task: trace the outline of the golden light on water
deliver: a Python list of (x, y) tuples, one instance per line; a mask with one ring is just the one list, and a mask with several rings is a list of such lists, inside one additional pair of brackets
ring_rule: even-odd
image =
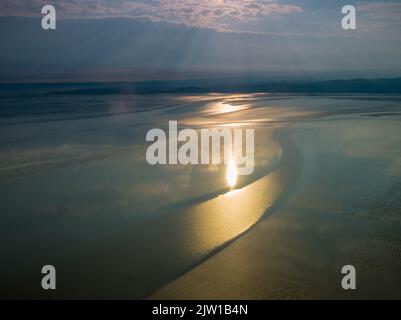
[(231, 113), (241, 111), (249, 108), (249, 106), (243, 105), (239, 105), (227, 103), (225, 100), (224, 102), (220, 102), (207, 104), (203, 111), (204, 112), (210, 114), (217, 114), (215, 115)]
[[(188, 219), (189, 226), (182, 229), (184, 240), (183, 240), (191, 254), (197, 253), (204, 254), (210, 253), (213, 249), (223, 244), (244, 232), (257, 222), (263, 215), (279, 198), (285, 187), (285, 181), (282, 176), (283, 172), (277, 172), (275, 171), (256, 181), (239, 189), (232, 189), (226, 193), (196, 205), (189, 208), (191, 214), (183, 215)], [(231, 182), (235, 182), (235, 173), (237, 170), (234, 160), (230, 165), (230, 170), (227, 170), (227, 185), (230, 177)], [(228, 174), (229, 171), (234, 174)]]
[(237, 168), (235, 163), (232, 159), (231, 161), (229, 161), (227, 165), (226, 178), (228, 186), (232, 188), (237, 184), (237, 176), (238, 178)]

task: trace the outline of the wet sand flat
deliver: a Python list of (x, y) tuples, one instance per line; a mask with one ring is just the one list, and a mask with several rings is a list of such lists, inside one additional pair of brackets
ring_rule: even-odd
[[(47, 294), (37, 284), (38, 271), (45, 263), (57, 265), (59, 287), (53, 298), (122, 298), (127, 299), (156, 298), (280, 298), (343, 297), (344, 292), (339, 290), (340, 268), (346, 264), (354, 264), (358, 272), (358, 290), (352, 297), (398, 297), (400, 240), (399, 236), (400, 180), (401, 172), (399, 99), (391, 97), (353, 96), (326, 96), (312, 97), (260, 94), (216, 95), (197, 96), (163, 95), (148, 97), (99, 95), (95, 97), (63, 96), (38, 98), (37, 110), (24, 98), (11, 98), (2, 110), (0, 121), (0, 190), (2, 197), (0, 208), (0, 251), (2, 255), (0, 297), (47, 298)], [(180, 128), (255, 128), (254, 171), (252, 175), (238, 177), (235, 187), (229, 186), (224, 165), (185, 166), (181, 165), (151, 166), (146, 161), (146, 132), (153, 128), (167, 128), (169, 120), (177, 120)], [(49, 108), (39, 108), (41, 99)]]
[[(399, 159), (401, 151), (396, 148), (400, 143), (401, 131), (398, 121), (387, 120), (379, 123), (373, 121), (361, 122), (353, 121), (300, 125), (292, 129), (292, 136), (302, 152), (300, 177), (295, 194), (270, 216), (259, 223), (247, 234), (218, 254), (149, 297), (151, 299), (346, 299), (385, 299), (401, 299), (401, 273), (401, 211), (400, 202), (401, 196)], [(346, 291), (341, 288), (342, 267), (349, 264), (355, 266), (357, 273), (357, 291)]]

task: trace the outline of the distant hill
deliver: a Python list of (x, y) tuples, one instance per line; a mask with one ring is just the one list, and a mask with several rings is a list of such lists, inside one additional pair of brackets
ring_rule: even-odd
[(38, 94), (59, 95), (104, 95), (139, 94), (166, 94), (170, 93), (179, 94), (224, 93), (288, 93), (311, 94), (325, 94), (329, 93), (336, 94), (346, 93), (361, 94), (401, 94), (401, 78), (394, 78), (390, 79), (365, 79), (343, 80), (319, 81), (306, 81), (256, 82), (252, 82), (248, 83), (244, 81), (233, 83), (213, 80), (165, 81), (130, 82), (112, 83), (100, 83), (36, 84), (0, 84), (1, 96), (5, 93), (18, 95), (24, 92), (29, 92), (34, 95)]

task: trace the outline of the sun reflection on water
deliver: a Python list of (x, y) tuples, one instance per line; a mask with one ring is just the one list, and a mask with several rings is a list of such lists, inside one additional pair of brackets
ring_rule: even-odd
[(232, 188), (237, 184), (237, 180), (238, 174), (236, 165), (234, 161), (235, 160), (232, 160), (228, 162), (227, 166), (226, 177), (227, 185)]
[(223, 114), (232, 113), (244, 110), (249, 108), (249, 107), (245, 105), (231, 104), (225, 101), (221, 102), (213, 103), (207, 104), (203, 112), (210, 114), (214, 114), (216, 115)]

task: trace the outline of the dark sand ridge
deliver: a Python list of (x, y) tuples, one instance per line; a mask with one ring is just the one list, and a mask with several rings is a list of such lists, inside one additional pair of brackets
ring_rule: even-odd
[[(58, 283), (62, 284), (55, 294), (60, 298), (77, 297), (77, 291), (80, 298), (99, 297), (143, 298), (148, 294), (191, 269), (225, 247), (234, 240), (246, 232), (263, 216), (275, 208), (284, 198), (297, 176), (296, 167), (289, 167), (286, 159), (293, 158), (285, 156), (269, 174), (242, 188), (215, 197), (208, 200), (167, 208), (167, 211), (150, 217), (126, 217), (116, 223), (108, 217), (98, 217), (95, 226), (90, 216), (74, 221), (64, 221), (62, 229), (55, 223), (53, 233), (42, 233), (38, 231), (33, 234), (26, 233), (25, 239), (34, 238), (41, 234), (43, 242), (49, 237), (45, 251), (32, 247), (27, 256), (20, 258), (24, 262), (11, 272), (9, 279), (3, 285), (8, 295), (13, 294), (12, 284), (15, 280), (14, 274), (24, 275), (20, 280), (28, 283), (35, 290), (23, 293), (28, 297), (33, 296), (39, 297), (44, 293), (34, 283), (36, 279), (32, 262), (51, 259), (59, 267)], [(284, 149), (283, 154), (296, 150)], [(136, 286), (130, 286), (131, 281)], [(63, 251), (58, 251), (61, 246)]]
[[(346, 197), (357, 198), (360, 196), (352, 184), (348, 184), (347, 179), (361, 180), (365, 178), (358, 172), (367, 173), (371, 172), (371, 159), (367, 159), (365, 164), (360, 158), (359, 168), (346, 156), (322, 158), (325, 153), (321, 145), (311, 147), (300, 138), (303, 130), (299, 130), (294, 134), (301, 145), (302, 172), (297, 193), (271, 215), (254, 226), (251, 231), (199, 266), (147, 298), (154, 299), (284, 299), (401, 298), (400, 258), (401, 254), (401, 215), (400, 206), (401, 192), (400, 183), (392, 183), (386, 191), (380, 190), (375, 200), (371, 195), (362, 198), (362, 204), (349, 206)], [(354, 265), (357, 270), (357, 291), (343, 291), (340, 284), (342, 278), (341, 267), (348, 264)], [(364, 127), (369, 128), (370, 122), (359, 126), (352, 122), (356, 130), (363, 131)], [(348, 164), (355, 175), (344, 176)], [(336, 137), (339, 141), (335, 148), (342, 147), (341, 137)], [(314, 135), (320, 135), (316, 131), (310, 131)], [(373, 171), (371, 180), (376, 178)], [(367, 164), (367, 169), (361, 169)], [(384, 126), (390, 126), (384, 122)], [(373, 140), (371, 144), (378, 142)]]

